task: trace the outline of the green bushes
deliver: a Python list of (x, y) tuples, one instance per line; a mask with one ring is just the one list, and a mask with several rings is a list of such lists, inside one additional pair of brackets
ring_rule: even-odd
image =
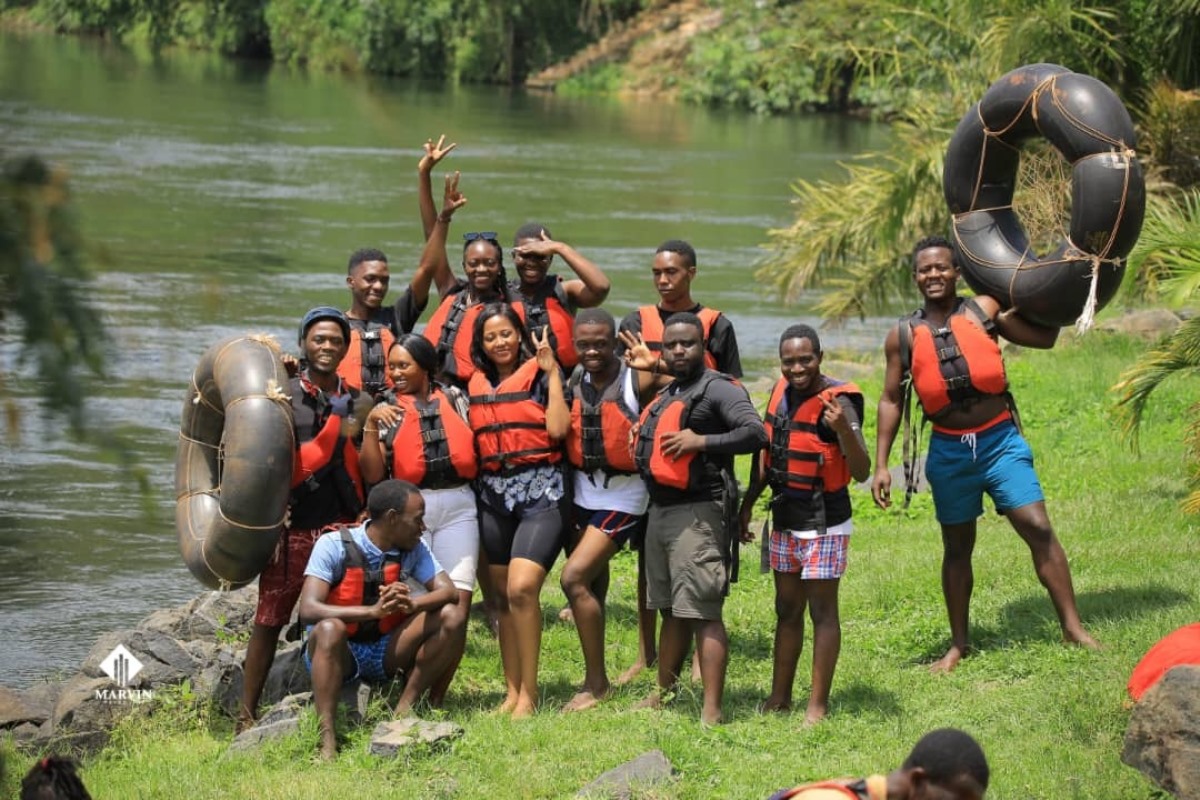
[[(429, 0), (423, 3), (416, 0), (38, 0), (31, 10), (36, 19), (60, 31), (98, 33), (122, 40), (144, 40), (152, 46), (175, 44), (213, 50), (224, 54), (261, 57), (322, 69), (364, 71), (458, 81), (519, 83), (531, 72), (570, 55), (619, 20), (636, 13), (639, 4), (614, 0), (532, 0), (518, 4), (487, 0)], [(15, 0), (0, 0), (6, 6), (21, 5)]]

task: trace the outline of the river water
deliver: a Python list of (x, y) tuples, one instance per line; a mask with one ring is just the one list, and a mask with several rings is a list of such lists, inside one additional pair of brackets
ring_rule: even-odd
[[(605, 269), (615, 285), (607, 305), (617, 317), (654, 298), (648, 272), (655, 246), (667, 238), (688, 238), (700, 254), (694, 296), (726, 312), (734, 322), (750, 377), (767, 373), (776, 336), (789, 322), (816, 320), (770, 295), (752, 276), (768, 229), (790, 221), (790, 180), (837, 177), (837, 163), (884, 143), (884, 128), (837, 117), (770, 119), (659, 103), (567, 98), (495, 88), (447, 88), (391, 79), (314, 74), (183, 51), (151, 59), (94, 40), (0, 35), (0, 145), (6, 153), (36, 152), (68, 168), (96, 276), (93, 294), (113, 333), (107, 377), (86, 399), (90, 424), (119, 431), (150, 478), (149, 498), (105, 456), (76, 442), (40, 414), (19, 364), (13, 331), (0, 329), (0, 370), (23, 407), (16, 438), (5, 432), (0, 445), (0, 684), (15, 686), (74, 669), (100, 633), (133, 625), (152, 610), (186, 600), (203, 589), (181, 565), (173, 527), (173, 460), (181, 403), (192, 367), (207, 345), (233, 332), (266, 331), (292, 349), (300, 314), (317, 303), (346, 306), (345, 259), (355, 247), (376, 246), (388, 253), (396, 286), (415, 265), (422, 241), (416, 206), (415, 167), (423, 139), (444, 132), (460, 146), (442, 166), (460, 170), (469, 205), (455, 216), (455, 231), (495, 230), (506, 240), (521, 223), (538, 219)], [(870, 320), (826, 333), (826, 350), (877, 348), (886, 320)]]

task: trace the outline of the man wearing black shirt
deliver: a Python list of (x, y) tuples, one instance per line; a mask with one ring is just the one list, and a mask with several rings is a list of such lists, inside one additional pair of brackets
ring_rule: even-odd
[(725, 375), (705, 367), (704, 325), (696, 315), (685, 312), (670, 317), (664, 329), (661, 361), (631, 334), (624, 337), (630, 365), (640, 369), (665, 365), (674, 379), (646, 410), (636, 438), (635, 461), (648, 486), (651, 501), (644, 553), (647, 579), (647, 606), (659, 610), (664, 618), (659, 646), (658, 691), (644, 705), (656, 708), (678, 680), (689, 638), (696, 637), (704, 695), (703, 722), (719, 724), (728, 654), (728, 640), (721, 613), (728, 588), (732, 549), (737, 543), (733, 524), (737, 490), (733, 475), (733, 456), (756, 452), (768, 444), (764, 426), (745, 389)]

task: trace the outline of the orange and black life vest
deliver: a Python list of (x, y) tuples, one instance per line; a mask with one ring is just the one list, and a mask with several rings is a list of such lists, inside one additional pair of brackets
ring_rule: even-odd
[[(664, 322), (657, 306), (652, 305), (638, 307), (642, 337), (649, 349), (654, 352), (661, 352), (664, 332)], [(696, 313), (702, 324), (705, 350), (704, 354), (705, 366), (709, 369), (714, 370), (718, 369), (715, 356), (707, 347), (713, 326), (721, 315), (720, 311), (702, 306)]]
[(439, 387), (432, 387), (428, 403), (419, 403), (414, 395), (388, 392), (384, 395), (386, 401), (401, 408), (404, 412), (400, 425), (389, 430), (383, 439), (386, 464), (390, 465), (392, 478), (406, 480), (424, 489), (436, 489), (459, 485), (474, 478), (478, 472), (473, 431), (456, 411), (453, 403)]
[(540, 373), (536, 359), (530, 358), (495, 388), (483, 373), (477, 372), (472, 376), (469, 385), (469, 420), (474, 433), (480, 469), (492, 472), (505, 471), (541, 464), (554, 464), (562, 459), (562, 449), (550, 439), (546, 427), (546, 408), (532, 397), (532, 388)]
[(571, 383), (574, 393), (571, 409), (571, 427), (566, 440), (567, 458), (574, 466), (588, 472), (600, 469), (610, 474), (636, 474), (637, 467), (630, 451), (630, 432), (638, 420), (638, 414), (628, 407), (625, 400), (625, 389), (629, 367), (622, 364), (617, 376), (601, 394), (588, 382), (573, 379)]
[[(345, 555), (345, 574), (339, 582), (332, 587), (327, 597), (328, 604), (343, 606), (372, 606), (378, 601), (381, 587), (405, 579), (399, 555), (385, 552), (382, 567), (375, 569), (369, 568), (362, 550), (353, 539), (351, 532), (342, 525), (339, 532)], [(376, 620), (345, 623), (350, 639), (357, 642), (375, 642), (403, 623), (409, 616), (403, 612), (398, 612)]]
[(337, 374), (351, 387), (362, 390), (372, 397), (379, 395), (384, 389), (391, 387), (392, 382), (387, 372), (386, 356), (396, 337), (390, 327), (376, 321), (348, 318), (351, 331), (347, 353), (338, 367)]
[[(772, 390), (765, 417), (765, 426), (768, 437), (766, 480), (776, 494), (773, 510), (776, 530), (823, 530), (828, 522), (827, 505), (836, 502), (845, 509), (838, 517), (848, 513), (849, 505), (846, 488), (850, 481), (850, 469), (835, 434), (819, 426), (824, 410), (823, 397), (832, 399), (840, 395), (847, 397), (861, 420), (864, 402), (861, 390), (852, 383), (831, 381), (827, 389), (802, 400), (794, 410), (787, 405), (789, 382), (781, 377)], [(836, 519), (831, 524), (838, 524), (845, 519)]]
[(901, 363), (907, 375), (911, 374), (912, 386), (926, 416), (932, 420), (954, 407), (962, 408), (986, 396), (1007, 394), (1007, 384), (1001, 351), (995, 337), (995, 324), (972, 299), (961, 300), (942, 328), (936, 327), (927, 320), (923, 308), (902, 319), (899, 331)]
[(686, 493), (699, 493), (712, 487), (714, 477), (702, 453), (689, 453), (676, 458), (663, 455), (661, 440), (664, 435), (689, 428), (689, 417), (695, 405), (704, 395), (711, 383), (716, 380), (734, 381), (729, 376), (710, 370), (705, 370), (701, 377), (681, 391), (670, 395), (670, 386), (660, 392), (641, 414), (639, 430), (634, 449), (634, 458), (638, 470), (648, 482)]
[(442, 378), (457, 385), (465, 386), (477, 370), (471, 358), (471, 342), (475, 321), (485, 304), (470, 302), (466, 288), (459, 287), (443, 298), (422, 333), (435, 347), (438, 353)]
[[(778, 792), (772, 795), (768, 800), (788, 800), (793, 797), (803, 799), (807, 793), (814, 800), (829, 800), (835, 797), (840, 797), (849, 800), (873, 800), (868, 780), (858, 780), (853, 782), (831, 781), (822, 781), (802, 785)], [(876, 794), (876, 798), (884, 796)]]
[[(341, 435), (342, 419), (332, 414), (325, 393), (301, 377), (291, 379), (289, 388), (298, 450), (294, 469), (290, 502), (290, 527), (298, 529), (317, 529), (335, 522), (355, 519), (362, 507), (362, 481), (354, 442)], [(351, 394), (351, 411), (354, 403), (361, 402), (359, 391), (343, 385), (343, 389)]]
[(522, 293), (519, 283), (511, 283), (509, 293), (512, 298), (511, 304), (535, 341), (539, 340), (543, 328), (550, 325), (550, 345), (562, 367), (569, 371), (579, 363), (573, 340), (573, 330), (574, 318), (569, 309), (569, 303), (561, 278), (555, 274), (545, 278), (532, 300)]

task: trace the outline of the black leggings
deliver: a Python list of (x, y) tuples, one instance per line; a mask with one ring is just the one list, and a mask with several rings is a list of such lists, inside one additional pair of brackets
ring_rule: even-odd
[(521, 558), (536, 562), (549, 572), (563, 546), (565, 526), (565, 502), (544, 510), (519, 516), (520, 512), (499, 511), (481, 501), (479, 508), (481, 542), (490, 564), (498, 566), (508, 565), (512, 559)]

